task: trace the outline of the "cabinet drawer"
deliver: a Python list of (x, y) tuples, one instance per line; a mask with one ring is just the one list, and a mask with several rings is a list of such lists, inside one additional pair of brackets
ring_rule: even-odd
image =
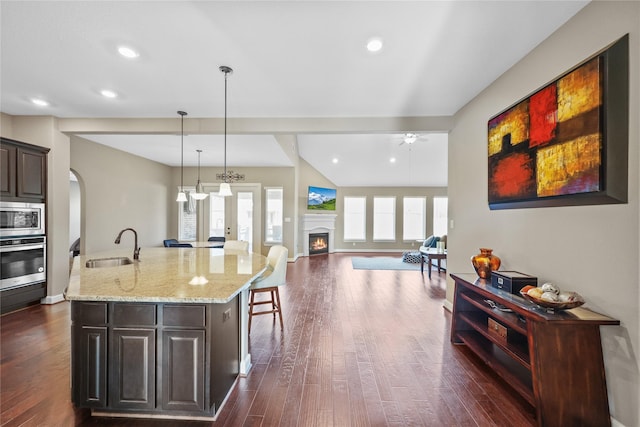
[(108, 304), (105, 302), (82, 302), (74, 301), (72, 304), (72, 314), (71, 312), (72, 321), (85, 325), (99, 326), (108, 324)]
[(148, 304), (122, 303), (115, 303), (113, 307), (113, 322), (115, 326), (156, 326), (156, 306)]
[(163, 309), (163, 326), (188, 327), (202, 327), (206, 326), (206, 311), (204, 305), (165, 305)]
[(490, 316), (488, 319), (488, 330), (490, 334), (492, 334), (502, 340), (506, 342), (507, 338), (507, 328), (494, 320)]

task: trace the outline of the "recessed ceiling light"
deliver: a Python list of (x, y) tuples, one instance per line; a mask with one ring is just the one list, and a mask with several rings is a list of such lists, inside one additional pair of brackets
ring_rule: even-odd
[(36, 98), (32, 98), (31, 101), (34, 104), (38, 106), (45, 107), (50, 105), (49, 102), (46, 101), (42, 99)]
[(333, 158), (332, 161), (335, 165), (336, 164), (338, 163), (338, 158)]
[(115, 98), (118, 96), (117, 93), (111, 90), (110, 90), (105, 89), (100, 92), (104, 97), (111, 98)]
[(139, 57), (139, 53), (133, 49), (127, 46), (119, 46), (118, 49), (119, 54), (124, 57), (129, 59), (133, 59)]
[(390, 159), (390, 163), (394, 163), (396, 162), (396, 158), (395, 157), (391, 157)]
[(381, 39), (379, 38), (371, 38), (367, 43), (367, 50), (370, 52), (374, 53), (379, 51), (382, 49), (383, 43)]

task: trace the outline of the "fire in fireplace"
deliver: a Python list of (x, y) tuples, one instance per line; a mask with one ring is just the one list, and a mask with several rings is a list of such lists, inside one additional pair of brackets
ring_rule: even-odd
[(329, 233), (316, 233), (312, 234), (309, 234), (309, 255), (324, 254), (329, 252)]

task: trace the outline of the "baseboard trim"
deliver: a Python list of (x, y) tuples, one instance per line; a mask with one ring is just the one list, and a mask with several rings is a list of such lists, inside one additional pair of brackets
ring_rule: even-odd
[(244, 359), (240, 361), (240, 370), (239, 372), (240, 376), (246, 377), (249, 373), (252, 366), (251, 355), (249, 352)]
[(625, 427), (624, 424), (623, 424), (615, 419), (616, 418), (611, 417), (611, 423), (612, 427)]
[(453, 305), (450, 301), (446, 300), (445, 300), (443, 304), (443, 306), (447, 311), (452, 312), (453, 310)]
[(401, 254), (407, 251), (407, 249), (337, 249), (333, 252), (338, 253), (397, 253)]
[(61, 302), (65, 300), (63, 294), (59, 294), (57, 295), (45, 296), (47, 297), (41, 299), (39, 303), (47, 305), (55, 304)]

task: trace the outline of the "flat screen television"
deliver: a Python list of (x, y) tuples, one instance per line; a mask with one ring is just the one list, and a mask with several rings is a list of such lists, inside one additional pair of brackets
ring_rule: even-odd
[(336, 189), (332, 189), (312, 186), (308, 186), (308, 197), (307, 210), (325, 210), (336, 211)]

